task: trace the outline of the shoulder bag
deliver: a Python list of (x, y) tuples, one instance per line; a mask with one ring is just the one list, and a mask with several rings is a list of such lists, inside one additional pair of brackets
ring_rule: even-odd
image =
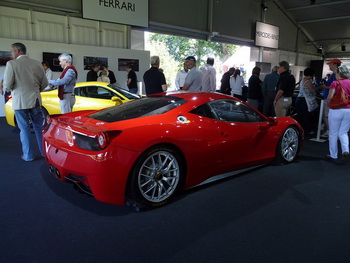
[(339, 87), (339, 92), (334, 94), (334, 95), (331, 99), (329, 105), (328, 105), (330, 109), (337, 109), (342, 108), (348, 105), (349, 102), (348, 97), (348, 96), (344, 90), (342, 85), (338, 80), (337, 83)]

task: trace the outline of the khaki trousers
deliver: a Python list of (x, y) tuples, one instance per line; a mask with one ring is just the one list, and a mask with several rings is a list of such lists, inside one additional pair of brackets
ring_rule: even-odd
[(277, 117), (282, 117), (286, 116), (286, 114), (289, 108), (292, 104), (292, 97), (282, 97), (276, 102), (275, 107), (276, 118)]

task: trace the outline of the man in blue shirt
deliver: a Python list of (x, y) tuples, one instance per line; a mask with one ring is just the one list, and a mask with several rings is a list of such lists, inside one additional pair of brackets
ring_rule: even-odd
[(192, 92), (200, 91), (202, 86), (202, 72), (196, 65), (196, 60), (194, 56), (188, 56), (185, 60), (186, 65), (187, 67), (190, 71), (187, 76), (185, 80), (185, 83), (183, 87), (183, 90), (194, 91)]
[(277, 83), (279, 79), (279, 76), (277, 72), (279, 67), (275, 66), (274, 66), (271, 73), (266, 75), (264, 79), (262, 87), (262, 92), (264, 97), (263, 114), (267, 116), (274, 116), (274, 110), (273, 103), (276, 93), (276, 89)]

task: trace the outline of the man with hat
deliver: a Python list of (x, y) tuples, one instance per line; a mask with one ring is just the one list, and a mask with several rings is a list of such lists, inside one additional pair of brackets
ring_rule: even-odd
[[(336, 73), (338, 68), (341, 64), (342, 62), (338, 59), (332, 59), (326, 63), (329, 67), (329, 69), (333, 72), (326, 82), (320, 87), (323, 89), (323, 93), (324, 101), (326, 101), (328, 96), (329, 90), (330, 85), (331, 87), (332, 82), (336, 80)], [(321, 134), (321, 137), (326, 138), (328, 138), (328, 126), (329, 128), (328, 119), (329, 108), (327, 104), (328, 103), (324, 103), (323, 119), (325, 127), (326, 130)]]
[(190, 70), (185, 80), (185, 84), (183, 86), (183, 90), (194, 91), (199, 91), (201, 90), (202, 82), (202, 71), (197, 67), (196, 66), (196, 60), (194, 56), (189, 56), (185, 59), (185, 63), (188, 69)]

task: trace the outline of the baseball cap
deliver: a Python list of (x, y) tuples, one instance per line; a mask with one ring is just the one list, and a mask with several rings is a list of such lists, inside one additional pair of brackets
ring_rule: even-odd
[(187, 61), (191, 61), (196, 62), (196, 60), (194, 56), (189, 56), (184, 60)]
[(341, 60), (337, 59), (333, 59), (329, 61), (325, 64), (333, 64), (333, 63), (337, 64), (341, 64), (342, 63)]

